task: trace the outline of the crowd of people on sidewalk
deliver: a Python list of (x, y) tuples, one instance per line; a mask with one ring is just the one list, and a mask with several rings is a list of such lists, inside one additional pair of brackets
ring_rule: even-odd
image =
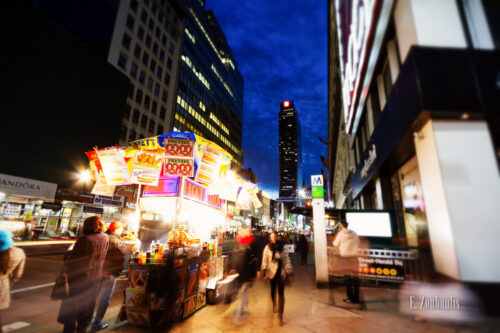
[[(83, 234), (68, 250), (64, 256), (63, 267), (52, 292), (51, 299), (62, 300), (57, 320), (63, 325), (63, 332), (85, 332), (90, 326), (90, 331), (95, 332), (106, 328), (110, 325), (102, 321), (114, 292), (117, 277), (123, 272), (127, 249), (121, 245), (122, 226), (117, 222), (111, 223), (106, 230), (103, 222), (99, 216), (91, 216), (84, 221)], [(293, 282), (294, 274), (293, 265), (286, 246), (293, 243), (288, 233), (264, 232), (255, 236), (250, 228), (241, 228), (236, 235), (237, 244), (231, 256), (231, 270), (228, 275), (237, 274), (238, 295), (234, 309), (233, 320), (236, 325), (240, 324), (248, 307), (248, 291), (259, 278), (269, 281), (273, 312), (278, 314), (279, 322), (283, 324), (283, 315), (285, 303), (285, 286)], [(2, 320), (1, 311), (10, 305), (10, 288), (22, 275), (26, 258), (23, 250), (13, 246), (12, 235), (8, 231), (0, 230), (0, 333)], [(337, 269), (345, 275), (347, 295), (346, 302), (360, 303), (359, 282), (357, 275), (357, 255), (360, 244), (359, 236), (347, 228), (347, 222), (341, 221), (341, 229), (332, 245), (338, 248), (342, 261), (342, 266)], [(295, 235), (295, 249), (300, 255), (301, 264), (306, 266), (309, 243), (305, 235)]]

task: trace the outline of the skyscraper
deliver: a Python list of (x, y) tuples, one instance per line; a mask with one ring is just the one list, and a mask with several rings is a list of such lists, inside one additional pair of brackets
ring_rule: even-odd
[(193, 132), (215, 142), (228, 151), (234, 158), (234, 163), (242, 167), (243, 157), (241, 146), (243, 107), (243, 79), (223, 31), (211, 9), (206, 11), (204, 2), (197, 0), (184, 0), (186, 15), (186, 23), (184, 31), (184, 41), (181, 58), (179, 81), (176, 100), (175, 115), (173, 122), (173, 130)]
[[(234, 164), (243, 166), (242, 135), (243, 103), (243, 79), (224, 33), (213, 12), (205, 8), (205, 2), (198, 0), (125, 0), (118, 2), (111, 0), (33, 0), (36, 6), (47, 12), (99, 52), (111, 64), (128, 77), (130, 83), (120, 133), (119, 143), (124, 144), (137, 139), (153, 136), (168, 131), (189, 131), (214, 141), (234, 156)], [(118, 118), (116, 126), (121, 126)]]
[(279, 187), (279, 198), (297, 197), (299, 188), (302, 184), (302, 162), (301, 133), (300, 124), (296, 110), (292, 101), (285, 100), (280, 104), (279, 123), (279, 176), (280, 180)]
[[(185, 12), (181, 2), (177, 0), (145, 0), (141, 1), (133, 0), (114, 1), (110, 0), (75, 0), (71, 1), (51, 0), (35, 0), (35, 6), (45, 11), (94, 48), (112, 65), (125, 75), (129, 80), (128, 94), (120, 131), (119, 144), (125, 144), (136, 139), (157, 135), (171, 129), (176, 99), (177, 82), (180, 58), (184, 33)], [(120, 129), (120, 119), (116, 119), (117, 125)], [(97, 81), (99, 73), (95, 73)]]

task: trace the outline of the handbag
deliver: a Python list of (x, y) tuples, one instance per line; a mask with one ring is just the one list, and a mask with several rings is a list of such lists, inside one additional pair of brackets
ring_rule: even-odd
[(54, 286), (51, 293), (50, 299), (53, 300), (61, 300), (67, 298), (69, 295), (69, 293), (68, 276), (65, 271), (65, 266), (64, 264), (62, 269), (60, 273), (56, 278)]

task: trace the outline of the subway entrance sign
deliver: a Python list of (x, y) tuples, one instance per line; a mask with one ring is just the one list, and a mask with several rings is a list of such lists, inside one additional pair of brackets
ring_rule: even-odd
[(323, 186), (313, 186), (312, 189), (312, 197), (315, 198), (324, 198), (324, 190)]
[(315, 175), (311, 176), (312, 196), (314, 198), (324, 198), (324, 186), (323, 179), (322, 175)]

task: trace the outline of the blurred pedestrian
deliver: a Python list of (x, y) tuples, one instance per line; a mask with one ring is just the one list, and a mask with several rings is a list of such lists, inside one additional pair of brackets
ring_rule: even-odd
[(116, 282), (116, 277), (119, 276), (124, 268), (124, 254), (128, 252), (123, 248), (121, 240), (121, 235), (123, 231), (122, 225), (119, 222), (115, 221), (110, 224), (106, 233), (109, 241), (109, 245), (103, 267), (99, 295), (99, 301), (97, 304), (97, 308), (91, 328), (91, 332), (95, 332), (107, 328), (109, 324), (101, 322), (110, 303), (111, 298), (113, 294)]
[(252, 287), (253, 282), (258, 278), (258, 250), (251, 229), (247, 228), (243, 228), (238, 231), (237, 239), (238, 243), (234, 248), (231, 260), (231, 265), (232, 269), (229, 275), (238, 273), (239, 291), (238, 301), (236, 302), (233, 314), (233, 322), (237, 325), (241, 324), (244, 313), (248, 308), (248, 289)]
[(13, 236), (11, 232), (7, 230), (0, 230), (0, 333), (2, 332), (2, 311), (10, 306), (11, 297), (10, 292), (11, 285), (20, 279), (23, 273), (26, 257), (24, 251), (21, 249), (13, 246)]
[[(355, 232), (349, 229), (347, 221), (341, 219), (340, 226), (341, 229), (336, 236), (333, 245), (339, 249), (340, 261), (340, 266), (338, 270), (340, 273), (344, 275), (345, 281), (347, 298), (342, 300), (345, 302), (350, 303), (360, 303), (360, 292), (358, 273), (359, 267), (358, 256), (359, 258), (359, 251), (361, 244), (359, 237)], [(364, 307), (364, 302), (361, 302), (362, 309)]]
[(257, 258), (258, 262), (257, 267), (261, 267), (262, 261), (263, 252), (265, 248), (265, 246), (269, 243), (269, 239), (267, 233), (268, 232), (263, 231), (260, 236), (257, 236), (254, 242), (255, 242), (255, 246), (257, 251)]
[[(278, 240), (278, 236), (276, 232), (272, 232), (270, 235), (270, 241), (264, 251), (261, 269), (265, 279), (269, 279), (271, 287), (271, 297), (273, 304), (273, 312), (278, 312), (279, 320), (281, 325), (283, 324), (284, 298), (284, 293), (285, 283), (290, 282), (293, 278), (293, 268), (288, 253), (285, 249), (282, 242)], [(278, 304), (276, 304), (276, 289), (278, 289)]]
[(85, 332), (88, 327), (91, 323), (93, 313), (98, 294), (104, 261), (106, 257), (109, 242), (107, 235), (102, 232), (104, 228), (103, 222), (99, 216), (92, 216), (85, 219), (83, 227), (83, 236), (78, 239), (74, 245), (65, 255), (64, 261), (65, 271), (68, 276), (69, 296), (62, 300), (58, 318), (58, 322), (64, 325), (64, 333), (69, 332)]
[(283, 245), (284, 244), (292, 244), (292, 242), (288, 233), (289, 232), (284, 232), (282, 238)]
[(307, 265), (307, 256), (309, 249), (309, 244), (307, 240), (304, 235), (300, 235), (299, 240), (297, 244), (297, 248), (299, 253), (300, 253), (301, 259), (301, 264), (303, 265)]

